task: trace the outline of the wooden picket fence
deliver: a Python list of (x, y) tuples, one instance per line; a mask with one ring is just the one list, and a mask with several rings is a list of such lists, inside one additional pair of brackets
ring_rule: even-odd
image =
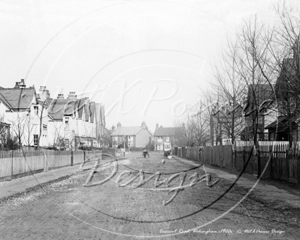
[(103, 153), (100, 151), (45, 151), (41, 150), (33, 151), (21, 151), (17, 150), (15, 151), (4, 151), (0, 152), (0, 179), (13, 178), (13, 177), (25, 175), (57, 168), (76, 165), (76, 164), (80, 164), (87, 160), (96, 154)]
[(289, 148), (289, 142), (259, 142), (259, 149), (255, 149), (253, 146), (253, 142), (244, 142), (240, 141), (234, 146), (230, 145), (222, 146), (189, 147), (175, 148), (172, 154), (181, 157), (224, 168), (232, 169), (259, 176), (263, 179), (269, 179), (280, 180), (293, 183), (300, 184), (300, 146), (299, 141), (293, 144), (292, 148)]

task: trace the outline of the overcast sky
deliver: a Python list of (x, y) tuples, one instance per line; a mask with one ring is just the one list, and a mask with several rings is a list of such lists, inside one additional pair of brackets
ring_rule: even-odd
[(120, 122), (125, 126), (137, 126), (144, 120), (152, 132), (156, 123), (165, 126), (173, 126), (175, 121), (184, 120), (189, 109), (195, 106), (201, 94), (207, 87), (212, 78), (211, 66), (218, 56), (227, 36), (232, 36), (245, 19), (258, 15), (267, 19), (272, 17), (272, 4), (276, 1), (264, 0), (238, 0), (162, 1), (138, 1), (100, 0), (96, 1), (74, 0), (41, 0), (37, 1), (21, 0), (0, 0), (0, 28), (1, 32), (0, 45), (0, 87), (13, 87), (15, 82), (24, 77), (28, 87), (33, 85), (38, 89), (42, 85), (46, 85), (54, 99), (60, 91), (66, 97), (70, 91), (74, 91), (80, 96), (88, 96), (94, 101), (104, 103), (106, 110), (106, 120), (108, 129)]

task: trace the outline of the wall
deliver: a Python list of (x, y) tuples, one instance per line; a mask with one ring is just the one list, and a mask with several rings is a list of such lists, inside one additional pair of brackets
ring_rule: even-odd
[(48, 143), (50, 146), (54, 145), (57, 140), (58, 137), (64, 137), (64, 129), (63, 122), (61, 121), (55, 121), (49, 120), (48, 123)]
[(149, 143), (151, 136), (150, 132), (148, 130), (144, 129), (142, 129), (136, 136), (136, 145), (135, 147), (139, 148), (143, 148)]

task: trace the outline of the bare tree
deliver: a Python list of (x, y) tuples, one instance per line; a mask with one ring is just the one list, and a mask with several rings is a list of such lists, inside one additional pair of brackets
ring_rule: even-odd
[[(214, 66), (214, 71), (215, 81), (211, 83), (213, 87), (218, 90), (216, 99), (217, 101), (213, 109), (213, 115), (218, 125), (222, 127), (220, 131), (221, 135), (225, 134), (229, 138), (231, 139), (232, 145), (235, 141), (236, 137), (240, 135), (243, 125), (241, 113), (241, 104), (246, 94), (246, 88), (247, 86), (240, 76), (236, 66), (237, 62), (238, 52), (237, 43), (227, 40), (227, 48), (223, 51), (222, 56), (220, 63)], [(219, 143), (222, 144), (222, 140), (220, 136)]]
[(202, 146), (209, 142), (210, 138), (210, 119), (211, 113), (210, 115), (209, 109), (202, 99), (200, 100), (197, 113), (193, 115), (188, 117), (186, 125), (186, 134), (187, 144), (190, 146)]
[(10, 125), (11, 123), (11, 128), (14, 136), (18, 139), (18, 142), (19, 146), (22, 146), (24, 137), (25, 137), (25, 132), (26, 128), (30, 128), (29, 124), (30, 120), (29, 112), (16, 112), (15, 115), (14, 119), (9, 121)]
[(8, 140), (10, 136), (9, 135), (9, 126), (6, 122), (5, 124), (4, 118), (5, 120), (4, 115), (1, 115), (0, 118), (0, 139), (2, 147), (2, 148), (6, 145)]

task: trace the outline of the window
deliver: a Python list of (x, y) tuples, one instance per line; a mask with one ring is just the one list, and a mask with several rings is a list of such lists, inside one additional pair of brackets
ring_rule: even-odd
[(38, 106), (34, 106), (33, 108), (34, 110), (34, 114), (37, 115), (38, 115)]
[(47, 125), (45, 124), (43, 124), (43, 130), (47, 131), (45, 130), (47, 130)]
[(33, 135), (34, 139), (34, 145), (37, 146), (38, 144), (38, 139), (39, 141), (38, 136), (39, 135), (35, 134)]
[(65, 130), (69, 130), (69, 117), (65, 117)]

